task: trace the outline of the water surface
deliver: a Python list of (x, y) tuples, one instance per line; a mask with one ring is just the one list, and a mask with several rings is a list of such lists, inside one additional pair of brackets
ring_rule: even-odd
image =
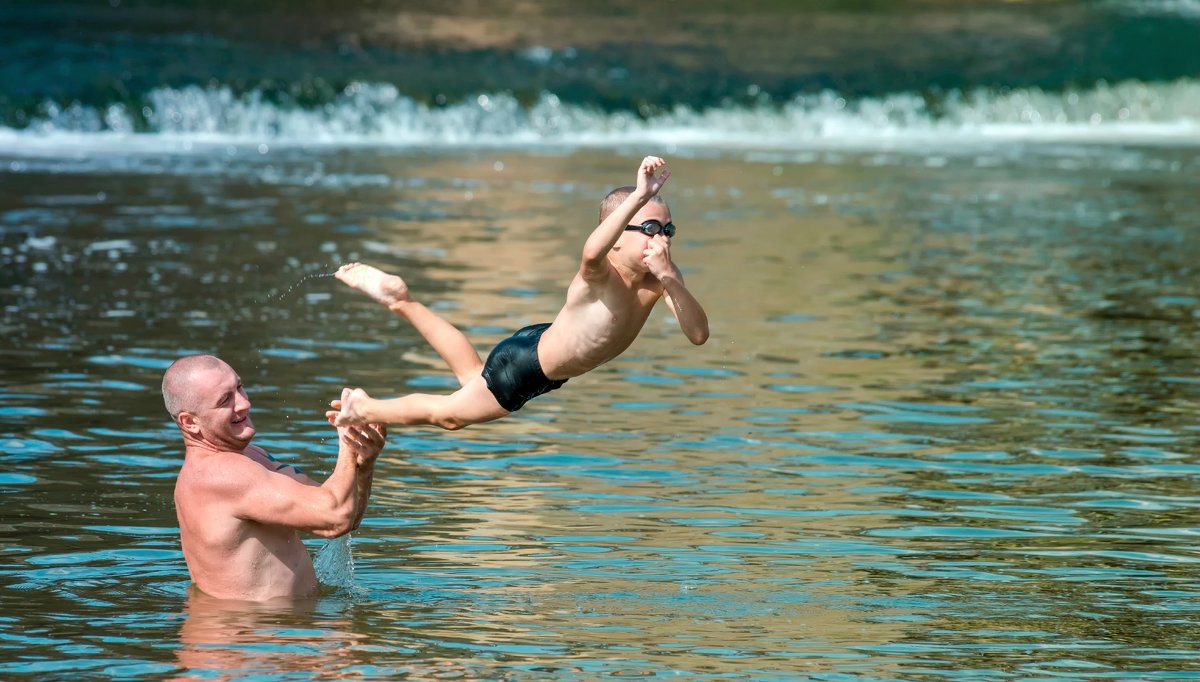
[(451, 389), (452, 381), (411, 328), (322, 273), (356, 258), (405, 274), (413, 290), (488, 348), (511, 330), (555, 313), (601, 194), (629, 174), (631, 153), (288, 151), (13, 161), (0, 204), (5, 382), (0, 397), (3, 526), (1, 646), (4, 676), (312, 675), (335, 669), (350, 677), (594, 677), (682, 673), (703, 678), (1034, 676), (1172, 678), (1194, 671), (1197, 552), (1195, 318), (1195, 153), (1185, 148), (1060, 146), (949, 155), (816, 153), (770, 157), (677, 151), (669, 196), (680, 232), (672, 252), (713, 322), (709, 344), (692, 348), (662, 309), (627, 354), (503, 421), (458, 432), (396, 428), (381, 459), (368, 516), (353, 540), (354, 579), (308, 604), (227, 610), (189, 592), (170, 496), (182, 450), (156, 391), (164, 367), (183, 352), (215, 352), (236, 366), (247, 384), (264, 448), (322, 477), (336, 449), (321, 409), (346, 384), (384, 395)]
[[(1193, 679), (1198, 639), (1197, 353), (1200, 100), (1194, 2), (980, 2), (969, 12), (942, 1), (746, 7), (711, 0), (664, 24), (658, 7), (582, 4), (571, 16), (526, 2), (514, 13), (471, 5), (241, 5), (56, 0), (0, 8), (0, 676), (6, 679), (591, 679), (682, 675), (697, 679)], [(666, 191), (679, 231), (671, 252), (712, 321), (710, 342), (692, 348), (662, 307), (626, 354), (504, 420), (455, 432), (393, 429), (363, 525), (348, 544), (309, 540), (325, 585), (318, 598), (281, 605), (219, 604), (190, 589), (170, 495), (183, 450), (158, 396), (162, 372), (179, 355), (208, 351), (229, 360), (246, 382), (263, 448), (323, 478), (337, 448), (322, 411), (348, 385), (382, 396), (453, 390), (453, 379), (404, 321), (326, 275), (356, 259), (402, 274), (419, 297), (465, 330), (484, 352), (514, 329), (555, 315), (602, 197), (648, 153), (666, 155), (675, 173)], [(649, 24), (646, 41), (624, 39)]]

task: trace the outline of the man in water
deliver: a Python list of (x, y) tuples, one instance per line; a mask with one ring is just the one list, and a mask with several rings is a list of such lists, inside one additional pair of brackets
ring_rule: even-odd
[(186, 450), (174, 494), (184, 556), (194, 584), (205, 593), (216, 598), (258, 601), (307, 596), (318, 588), (311, 557), (299, 538), (298, 530), (329, 539), (343, 535), (359, 526), (370, 491), (375, 461), (385, 442), (385, 429), (377, 425), (338, 427), (339, 453), (333, 473), (320, 485), (295, 467), (277, 462), (266, 451), (250, 442), (256, 432), (249, 415), (251, 404), (238, 374), (227, 363), (211, 355), (191, 355), (176, 360), (165, 373), (161, 387), (166, 408), (182, 434)]
[(580, 267), (567, 290), (565, 303), (553, 322), (525, 327), (498, 345), (484, 362), (464, 334), (411, 297), (402, 278), (356, 262), (340, 269), (335, 275), (348, 285), (363, 292), (407, 319), (445, 361), (462, 387), (451, 395), (412, 394), (389, 400), (374, 399), (358, 388), (332, 404), (327, 416), (336, 424), (386, 423), (435, 425), (449, 430), (498, 419), (520, 408), (530, 399), (561, 386), (569, 379), (585, 373), (623, 353), (634, 342), (657, 302), (664, 298), (686, 338), (696, 346), (705, 343), (710, 333), (706, 313), (687, 287), (669, 252), (675, 230), (668, 205), (658, 193), (670, 175), (662, 158), (647, 156), (638, 167), (636, 185), (612, 190), (600, 204), (600, 223), (584, 243)]

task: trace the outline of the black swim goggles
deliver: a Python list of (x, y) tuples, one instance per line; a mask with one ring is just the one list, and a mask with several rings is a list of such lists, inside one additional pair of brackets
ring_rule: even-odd
[(676, 228), (672, 221), (664, 225), (656, 220), (648, 220), (639, 225), (628, 225), (625, 229), (626, 231), (635, 230), (652, 237), (660, 233), (664, 234), (667, 238), (672, 238), (676, 232)]

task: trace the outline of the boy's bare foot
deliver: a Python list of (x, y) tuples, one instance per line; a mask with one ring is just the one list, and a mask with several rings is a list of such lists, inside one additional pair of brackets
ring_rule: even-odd
[(361, 411), (365, 400), (370, 400), (369, 396), (362, 388), (351, 390), (348, 395), (344, 391), (342, 400), (331, 401), (331, 405), (337, 412), (326, 412), (334, 426), (365, 425), (368, 421)]
[(360, 263), (352, 263), (341, 266), (334, 276), (348, 285), (365, 293), (375, 300), (389, 307), (410, 300), (407, 284), (398, 276), (386, 273), (374, 267)]

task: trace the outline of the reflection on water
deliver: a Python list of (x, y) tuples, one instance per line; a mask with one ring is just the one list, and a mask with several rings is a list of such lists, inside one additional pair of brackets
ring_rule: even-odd
[(513, 329), (555, 314), (603, 192), (626, 179), (629, 155), (490, 152), (419, 156), (361, 150), (130, 160), (0, 162), (0, 326), (6, 338), (0, 405), (0, 673), (36, 675), (418, 678), (587, 677), (682, 673), (702, 678), (793, 679), (799, 675), (1167, 678), (1192, 671), (1200, 593), (1197, 581), (1196, 338), (1195, 153), (1169, 149), (1049, 146), (924, 157), (895, 153), (675, 157), (669, 199), (680, 231), (672, 252), (713, 321), (710, 344), (694, 349), (662, 309), (627, 354), (505, 420), (459, 432), (397, 428), (379, 464), (372, 504), (355, 539), (325, 549), (329, 589), (318, 601), (284, 607), (219, 604), (189, 591), (169, 494), (182, 454), (156, 391), (165, 366), (183, 352), (216, 352), (240, 370), (253, 402), (264, 448), (324, 476), (337, 448), (321, 410), (344, 384), (382, 395), (452, 389), (453, 379), (402, 320), (324, 276), (343, 261), (362, 260), (405, 274), (413, 291), (487, 349)]
[(346, 659), (356, 641), (365, 637), (342, 631), (347, 625), (344, 619), (332, 619), (318, 612), (314, 601), (305, 600), (270, 603), (239, 602), (214, 599), (192, 588), (179, 620), (178, 633), (179, 646), (175, 650), (177, 667), (192, 673), (181, 675), (182, 679), (211, 679), (215, 672), (225, 679), (243, 678), (248, 676), (328, 671), (330, 679), (341, 678), (336, 671), (345, 667)]

